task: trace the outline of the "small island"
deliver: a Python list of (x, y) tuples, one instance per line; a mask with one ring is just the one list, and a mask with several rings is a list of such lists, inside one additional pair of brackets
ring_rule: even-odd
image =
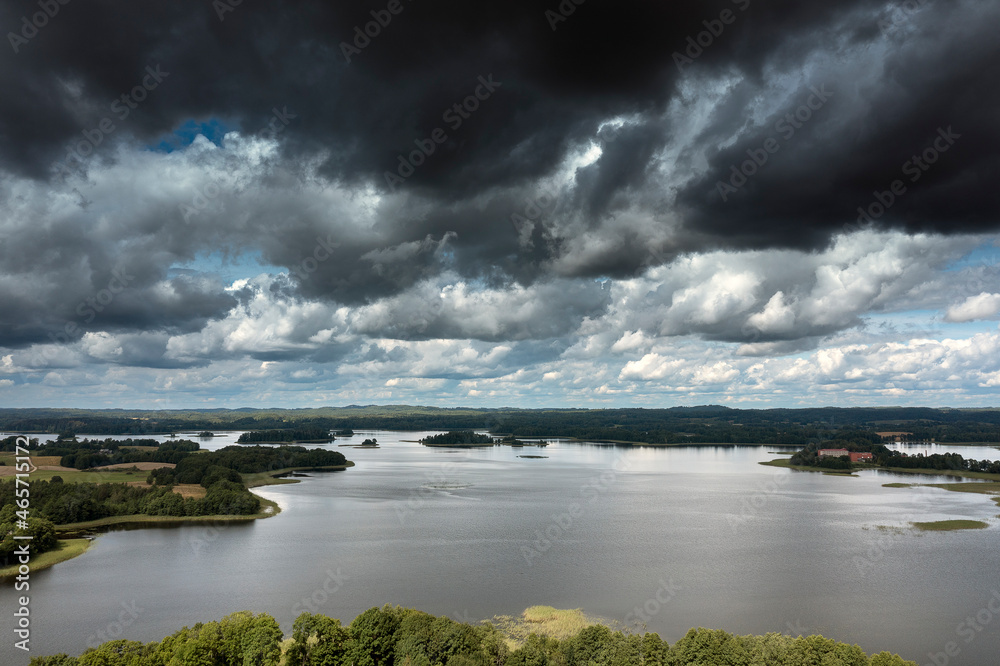
[(512, 435), (510, 435), (498, 440), (497, 443), (501, 445), (505, 445), (514, 447), (533, 446), (541, 447), (548, 446), (548, 442), (544, 440), (540, 440), (528, 442), (523, 441), (518, 439)]
[(328, 443), (334, 441), (335, 437), (331, 435), (329, 430), (317, 428), (306, 428), (302, 429), (282, 429), (244, 432), (237, 440), (237, 444), (253, 443), (257, 444), (316, 443)]
[(931, 522), (916, 522), (912, 523), (914, 527), (922, 531), (952, 531), (974, 529), (984, 529), (988, 527), (988, 523), (982, 521), (972, 520), (956, 519)]
[(419, 440), (424, 446), (433, 447), (461, 447), (466, 448), (471, 447), (494, 446), (497, 441), (490, 435), (476, 433), (473, 431), (452, 431), (446, 433), (430, 436)]
[(452, 431), (423, 438), (419, 442), (425, 446), (436, 447), (479, 447), (501, 445), (518, 448), (526, 446), (536, 446), (541, 447), (548, 446), (548, 442), (544, 440), (529, 442), (522, 441), (511, 435), (500, 438), (489, 435), (465, 430), (461, 431)]

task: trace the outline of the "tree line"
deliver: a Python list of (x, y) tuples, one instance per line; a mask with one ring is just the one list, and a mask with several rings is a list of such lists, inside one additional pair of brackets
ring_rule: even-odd
[[(341, 452), (295, 446), (270, 447), (262, 446), (229, 446), (214, 452), (194, 452), (180, 440), (159, 445), (166, 453), (181, 455), (175, 467), (163, 467), (149, 472), (146, 486), (132, 486), (125, 483), (80, 482), (66, 484), (59, 475), (49, 480), (28, 480), (28, 488), (32, 507), (27, 529), (18, 533), (32, 535), (31, 552), (37, 554), (55, 547), (54, 526), (120, 516), (140, 515), (174, 517), (222, 515), (252, 515), (261, 511), (260, 499), (248, 490), (242, 475), (299, 467), (314, 468), (345, 465), (346, 459)], [(0, 480), (0, 559), (6, 564), (15, 548), (15, 478)], [(175, 484), (198, 484), (207, 489), (204, 498), (185, 497), (172, 491)], [(85, 451), (92, 451), (93, 442), (64, 440), (58, 446), (69, 447), (74, 461), (81, 460), (71, 447), (78, 445)]]
[[(200, 449), (199, 443), (188, 440), (172, 440), (161, 443), (151, 439), (129, 439), (118, 441), (109, 438), (104, 440), (61, 440), (39, 447), (38, 455), (60, 455), (60, 466), (86, 469), (113, 464), (147, 462), (178, 463), (189, 454)], [(139, 450), (128, 448), (133, 446), (156, 447), (155, 450)]]
[[(52, 522), (57, 525), (89, 521), (103, 518), (133, 515), (168, 516), (249, 515), (260, 512), (260, 500), (241, 483), (219, 478), (206, 488), (206, 495), (201, 498), (185, 497), (173, 492), (171, 486), (133, 486), (123, 483), (64, 483), (60, 481), (28, 481), (32, 502), (32, 515)], [(14, 480), (0, 481), (0, 499), (3, 503), (3, 511), (14, 504)]]
[(873, 454), (871, 463), (879, 466), (912, 469), (921, 469), (942, 471), (949, 470), (1000, 474), (1000, 461), (968, 459), (956, 453), (933, 454), (927, 455), (921, 454), (909, 455), (903, 452), (892, 450), (880, 443), (872, 442), (870, 437), (863, 433), (858, 433), (853, 439), (839, 439), (810, 444), (790, 457), (790, 464), (797, 465), (849, 470), (856, 466), (848, 456), (819, 456), (819, 449), (843, 449), (849, 452), (868, 452)]
[(913, 662), (884, 651), (870, 657), (860, 648), (819, 636), (793, 637), (775, 633), (758, 636), (736, 636), (720, 630), (692, 629), (672, 646), (655, 634), (628, 634), (599, 625), (591, 626), (562, 641), (531, 633), (523, 645), (512, 650), (499, 630), (487, 622), (475, 626), (411, 609), (387, 606), (368, 609), (344, 627), (339, 620), (319, 614), (302, 613), (294, 622), (291, 638), (282, 654), (283, 633), (272, 616), (241, 611), (214, 622), (186, 627), (159, 642), (110, 641), (84, 652), (79, 658), (63, 655), (33, 657), (30, 666), (199, 666), (206, 664), (269, 666), (395, 666), (794, 666), (817, 663), (826, 666), (916, 666)]
[[(18, 520), (17, 509), (13, 503), (3, 505), (0, 509), (0, 562), (4, 567), (16, 563), (15, 550), (27, 543), (29, 552), (33, 555), (39, 554), (54, 549), (57, 545), (55, 526), (52, 521), (35, 516), (27, 517), (27, 529), (17, 529)], [(15, 531), (22, 535), (29, 534), (33, 537), (29, 542), (14, 540)]]
[(496, 442), (495, 438), (489, 435), (476, 433), (472, 431), (452, 431), (445, 433), (426, 437), (419, 440), (421, 444), (430, 445), (457, 445), (480, 444), (491, 444)]
[(281, 429), (245, 432), (241, 434), (237, 441), (239, 443), (268, 442), (321, 442), (326, 443), (334, 441), (334, 437), (330, 434), (328, 429), (320, 428), (309, 428), (305, 429)]
[(181, 430), (222, 429), (259, 431), (296, 429), (328, 431), (346, 429), (445, 430), (486, 429), (495, 434), (576, 437), (582, 439), (612, 439), (662, 444), (691, 443), (759, 443), (801, 445), (838, 436), (840, 432), (863, 429), (872, 432), (890, 430), (912, 432), (916, 439), (943, 442), (1000, 442), (1000, 409), (871, 408), (737, 409), (714, 405), (660, 409), (623, 408), (619, 409), (452, 409), (403, 406), (358, 406), (293, 410), (193, 410), (157, 411), (25, 409), (0, 409), (0, 428), (14, 431), (83, 432), (98, 434), (143, 434)]

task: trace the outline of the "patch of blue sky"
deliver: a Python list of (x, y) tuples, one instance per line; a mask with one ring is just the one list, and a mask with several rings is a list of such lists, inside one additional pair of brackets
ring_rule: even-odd
[(157, 152), (170, 153), (184, 148), (190, 145), (198, 135), (202, 135), (217, 146), (221, 146), (225, 134), (234, 128), (218, 118), (211, 118), (204, 121), (188, 120), (182, 124), (170, 134), (163, 137), (158, 143), (149, 145), (149, 149)]
[(998, 237), (992, 242), (986, 242), (976, 247), (974, 250), (944, 269), (947, 272), (954, 272), (978, 266), (989, 266), (996, 267), (1000, 266), (1000, 237)]
[(998, 320), (981, 320), (966, 322), (946, 322), (944, 312), (936, 310), (913, 310), (902, 312), (869, 315), (866, 319), (869, 331), (877, 331), (881, 326), (895, 331), (903, 336), (959, 339), (965, 339), (981, 333), (994, 332), (998, 329)]
[(198, 255), (194, 260), (173, 265), (168, 273), (172, 276), (188, 273), (215, 275), (226, 284), (231, 284), (237, 280), (254, 277), (262, 273), (276, 273), (287, 272), (287, 268), (273, 265), (266, 262), (258, 251), (234, 254), (220, 251)]

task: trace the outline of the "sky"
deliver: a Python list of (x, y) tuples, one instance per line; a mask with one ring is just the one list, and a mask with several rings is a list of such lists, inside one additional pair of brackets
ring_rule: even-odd
[(524, 2), (175, 0), (168, 3), (30, 1), (0, 4), (0, 406), (112, 408), (308, 407), (361, 404), (515, 407), (662, 407), (707, 404), (760, 408), (835, 405), (1000, 406), (1000, 85), (999, 3), (991, 1), (745, 0), (662, 2), (575, 0)]

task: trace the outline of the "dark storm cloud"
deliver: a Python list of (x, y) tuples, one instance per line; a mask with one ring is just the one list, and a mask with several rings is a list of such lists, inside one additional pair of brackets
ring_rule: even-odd
[[(1000, 105), (1000, 89), (988, 78), (1000, 62), (1000, 46), (992, 36), (1000, 11), (993, 2), (927, 3), (923, 12), (907, 12), (882, 25), (890, 33), (885, 57), (872, 64), (881, 71), (875, 78), (862, 71), (838, 78), (821, 68), (787, 104), (725, 148), (710, 151), (710, 170), (684, 188), (679, 199), (690, 227), (706, 242), (763, 248), (776, 246), (814, 248), (825, 244), (831, 231), (875, 225), (910, 232), (971, 233), (997, 230), (1000, 192), (985, 184), (1000, 179), (1000, 132), (995, 117)], [(758, 167), (748, 163), (770, 137), (779, 143), (779, 149)], [(829, 94), (829, 100), (805, 112), (815, 88)], [(750, 174), (743, 186), (733, 168)], [(732, 116), (712, 125), (733, 125)]]
[[(122, 131), (151, 141), (189, 119), (220, 118), (250, 131), (265, 127), (274, 107), (291, 109), (297, 117), (286, 130), (290, 150), (331, 149), (325, 172), (334, 178), (383, 180), (383, 172), (395, 166), (397, 156), (441, 126), (450, 137), (407, 184), (453, 198), (494, 185), (520, 182), (550, 170), (570, 142), (593, 135), (600, 120), (613, 115), (656, 113), (670, 100), (678, 71), (672, 55), (725, 9), (736, 13), (736, 22), (696, 59), (695, 68), (736, 67), (754, 75), (768, 55), (802, 32), (821, 31), (838, 14), (868, 2), (852, 0), (809, 6), (787, 0), (749, 0), (660, 4), (645, 2), (586, 2), (553, 29), (544, 11), (557, 9), (557, 2), (401, 2), (403, 10), (347, 64), (341, 43), (354, 41), (354, 29), (373, 20), (369, 12), (384, 10), (381, 3), (245, 2), (219, 16), (216, 3), (185, 1), (138, 6), (109, 2), (68, 5), (16, 53), (5, 52), (0, 82), (5, 90), (18, 90), (0, 110), (1, 150), (8, 168), (44, 176), (52, 160), (64, 157), (66, 145), (110, 115), (110, 103), (140, 84), (151, 64), (170, 74), (120, 124)], [(502, 86), (454, 131), (441, 117), (445, 111), (475, 92), (479, 76), (493, 75)], [(0, 14), (0, 25), (16, 28), (35, 3), (7, 3)]]
[[(219, 285), (175, 280), (166, 292), (159, 286), (172, 265), (218, 247), (258, 251), (267, 263), (292, 269), (288, 292), (354, 305), (395, 297), (447, 271), (494, 289), (543, 282), (553, 276), (628, 276), (677, 252), (715, 248), (820, 247), (893, 182), (905, 161), (934, 141), (938, 127), (951, 127), (963, 137), (878, 222), (911, 230), (970, 231), (996, 228), (999, 90), (988, 78), (1000, 59), (991, 31), (999, 11), (989, 2), (931, 3), (909, 14), (874, 0), (804, 3), (797, 0), (717, 0), (710, 2), (442, 2), (402, 0), (388, 22), (385, 3), (243, 2), (220, 14), (221, 2), (185, 1), (139, 5), (104, 1), (66, 4), (33, 35), (0, 48), (0, 165), (13, 177), (62, 182), (51, 170), (57, 161), (84, 168), (121, 159), (120, 141), (153, 145), (187, 121), (217, 120), (246, 134), (277, 137), (282, 151), (273, 168), (247, 191), (230, 186), (189, 220), (165, 194), (96, 222), (85, 210), (33, 227), (25, 223), (3, 251), (3, 272), (22, 281), (0, 296), (23, 323), (4, 328), (4, 344), (26, 345), (77, 317), (78, 303), (105, 288), (113, 268), (123, 264), (137, 277), (93, 325), (103, 330), (193, 330), (226, 312), (237, 300)], [(722, 201), (716, 184), (773, 134), (778, 120), (807, 102), (811, 86), (827, 86), (834, 94), (739, 191)], [(328, 183), (358, 191), (371, 186), (384, 195), (368, 227), (342, 211), (303, 201), (302, 182), (313, 162)], [(602, 148), (600, 159), (578, 170), (521, 238), (511, 219), (539, 194), (539, 181), (592, 144)], [(732, 92), (694, 136), (680, 136), (671, 118), (722, 84)], [(17, 35), (38, 4), (27, 1), (0, 5), (0, 29)], [(566, 260), (567, 248), (581, 230), (615, 239), (599, 252)], [(762, 100), (788, 78), (803, 78), (801, 89), (753, 123)], [(582, 287), (568, 314), (578, 318), (603, 311), (607, 303)], [(880, 72), (850, 72), (851, 50), (880, 52)], [(675, 249), (650, 257), (649, 238), (673, 223)], [(344, 53), (375, 12), (388, 24)], [(323, 244), (337, 245), (334, 256), (303, 272)], [(675, 141), (683, 148), (676, 164), (665, 164), (659, 155)], [(645, 217), (619, 228), (627, 206), (644, 207)], [(97, 156), (76, 164), (67, 151), (95, 146)], [(659, 179), (672, 172), (678, 208)], [(495, 335), (528, 335), (511, 323)], [(408, 335), (445, 334), (433, 326)], [(537, 335), (563, 335), (570, 324)], [(268, 194), (247, 203), (254, 187)], [(412, 151), (431, 152), (414, 164)], [(14, 196), (0, 188), (0, 204)]]

